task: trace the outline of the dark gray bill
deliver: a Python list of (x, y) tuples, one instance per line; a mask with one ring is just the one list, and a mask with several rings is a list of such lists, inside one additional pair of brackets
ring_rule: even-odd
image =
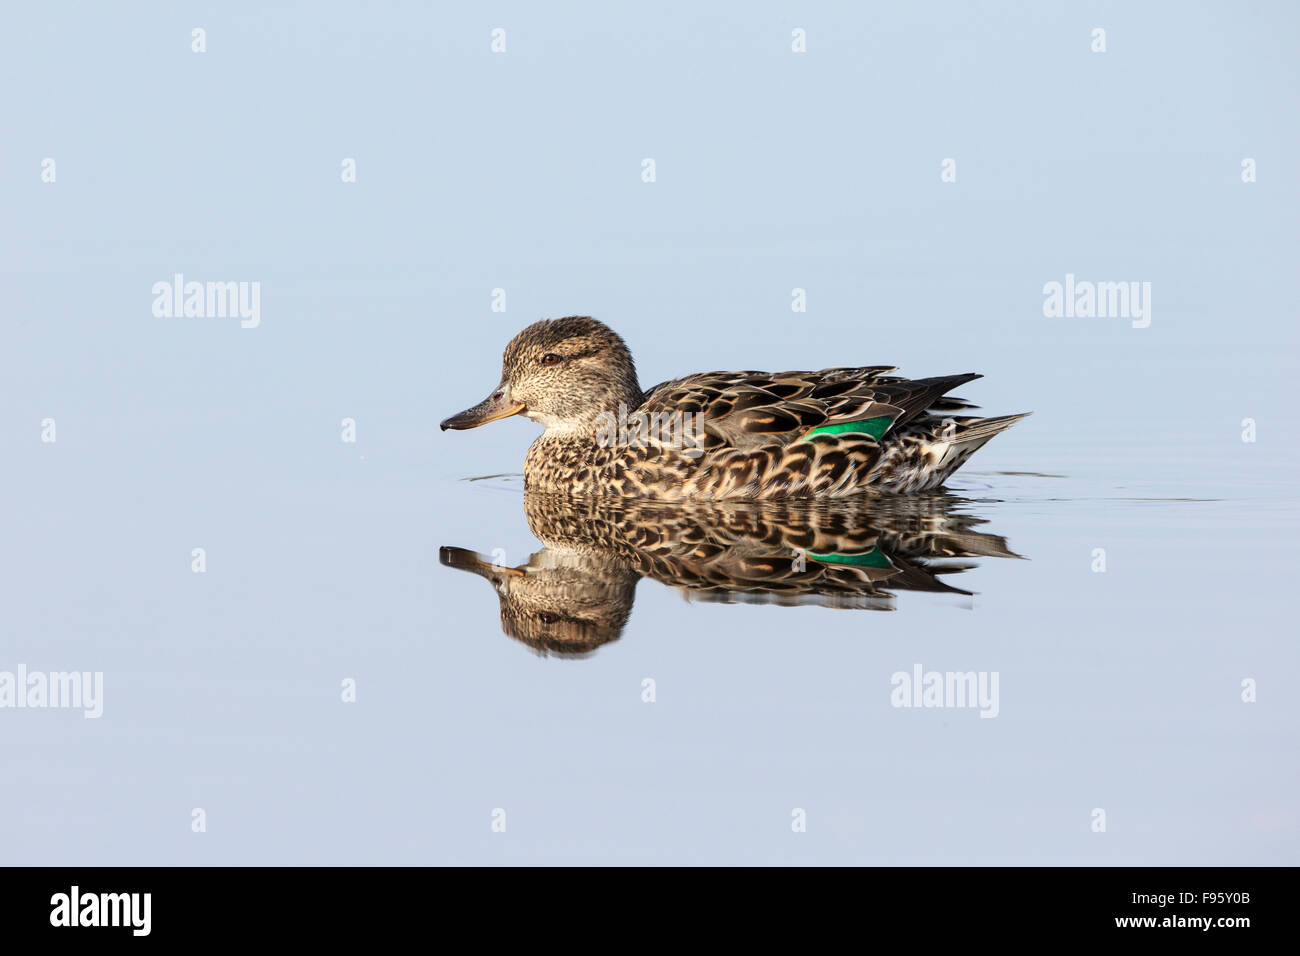
[(489, 397), (477, 405), (443, 420), (440, 424), (440, 429), (444, 431), (451, 429), (462, 430), (476, 427), (498, 419), (518, 414), (525, 409), (525, 404), (511, 400), (507, 396), (508, 389), (501, 385)]

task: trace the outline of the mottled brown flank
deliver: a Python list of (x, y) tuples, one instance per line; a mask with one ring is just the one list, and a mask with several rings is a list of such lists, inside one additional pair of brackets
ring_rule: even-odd
[[(503, 380), (530, 415), (550, 426), (529, 448), (523, 473), (530, 491), (679, 500), (835, 498), (866, 491), (915, 492), (937, 488), (984, 443), (1024, 415), (983, 419), (953, 414), (972, 407), (947, 392), (980, 376), (972, 373), (913, 380), (893, 375), (893, 366), (837, 367), (813, 371), (762, 372), (758, 371), (709, 372), (669, 381), (642, 393), (630, 352), (618, 334), (588, 316), (535, 322), (508, 344), (503, 361)], [(601, 412), (617, 415), (621, 402), (632, 412), (697, 414), (703, 429), (702, 454), (694, 458), (672, 444), (600, 446), (595, 437)], [(881, 417), (891, 424), (879, 440), (862, 433), (806, 436), (814, 428)], [(560, 363), (548, 367), (540, 360), (549, 353), (560, 355)]]

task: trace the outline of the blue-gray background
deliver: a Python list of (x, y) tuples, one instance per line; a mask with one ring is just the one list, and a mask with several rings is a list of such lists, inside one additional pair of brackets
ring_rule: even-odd
[[(1298, 164), (1296, 10), (1292, 4), (491, 4), (5, 4), (0, 15), (1, 430), (7, 455), (0, 526), (0, 669), (103, 670), (106, 713), (0, 710), (0, 862), (69, 863), (643, 861), (1297, 863), (1299, 668), (1294, 628)], [(959, 482), (1028, 562), (991, 561), (959, 582), (980, 592), (974, 607), (905, 594), (892, 614), (691, 605), (647, 582), (625, 636), (586, 661), (541, 660), (501, 634), (488, 585), (437, 565), (438, 545), (504, 550), (515, 564), (532, 550), (517, 492), (459, 479), (518, 469), (536, 426), (521, 419), (443, 436), (435, 424), (495, 385), (503, 343), (534, 318), (579, 312), (600, 316), (628, 338), (647, 384), (693, 370), (893, 363), (916, 376), (978, 369), (989, 377), (962, 392), (994, 413), (1037, 412), (980, 453)], [(891, 709), (888, 676), (919, 661), (928, 669), (1000, 671), (1002, 715)], [(153, 317), (151, 286), (179, 271), (191, 279), (261, 282), (261, 324)], [(1065, 277), (1153, 283), (1153, 322), (1043, 318), (1042, 286)], [(791, 808), (808, 810), (808, 833), (791, 833)], [(1239, 701), (1245, 677), (1259, 680), (1259, 703)], [(488, 831), (493, 807), (508, 810), (507, 833)], [(207, 549), (207, 574), (190, 573), (193, 547)], [(640, 702), (642, 678), (658, 681), (658, 703)], [(345, 677), (359, 682), (355, 705), (338, 701)], [(1107, 833), (1090, 832), (1092, 808), (1107, 809)], [(808, 312), (791, 313), (792, 288), (807, 289)], [(345, 417), (358, 421), (357, 444), (339, 441)], [(1258, 183), (1241, 182), (1242, 158), (1257, 160)], [(191, 808), (207, 811), (207, 833), (191, 833)], [(945, 157), (957, 159), (957, 183), (939, 182)], [(57, 443), (40, 442), (42, 419), (57, 420)], [(1091, 53), (1093, 27), (1106, 29), (1107, 53)], [(1241, 442), (1242, 419), (1256, 419), (1259, 441)], [(1089, 570), (1096, 547), (1108, 550), (1106, 574)], [(807, 30), (807, 53), (791, 52), (793, 28)], [(490, 311), (492, 289), (507, 290), (507, 312)], [(191, 52), (192, 28), (206, 29), (207, 52)], [(345, 157), (356, 158), (357, 183), (340, 182)], [(507, 53), (490, 52), (495, 27), (506, 29)], [(57, 161), (57, 182), (40, 181), (43, 158)]]

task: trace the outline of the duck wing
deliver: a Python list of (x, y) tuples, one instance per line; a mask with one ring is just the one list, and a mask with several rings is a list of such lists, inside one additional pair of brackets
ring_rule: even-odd
[[(674, 412), (698, 414), (706, 434), (704, 450), (731, 448), (746, 450), (769, 445), (784, 445), (817, 434), (865, 434), (877, 441), (927, 410), (948, 411), (971, 407), (958, 399), (944, 397), (951, 389), (982, 376), (972, 373), (913, 380), (889, 375), (895, 366), (837, 367), (814, 371), (757, 372), (708, 372), (662, 383), (650, 390), (640, 410), (649, 413)], [(871, 422), (859, 430), (844, 427)]]
[[(863, 488), (882, 455), (882, 440), (928, 411), (946, 412), (971, 406), (946, 394), (952, 389), (981, 376), (971, 373), (914, 380), (890, 375), (895, 366), (829, 368), (816, 371), (757, 372), (707, 372), (663, 383), (650, 390), (639, 411), (649, 414), (693, 414), (693, 429), (703, 453), (697, 470), (681, 479), (698, 495), (717, 499), (774, 495), (839, 495)], [(647, 468), (646, 481), (656, 477)]]

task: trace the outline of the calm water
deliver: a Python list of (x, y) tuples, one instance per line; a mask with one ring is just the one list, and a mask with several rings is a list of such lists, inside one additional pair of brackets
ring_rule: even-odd
[[(7, 3), (1, 16), (0, 399), (7, 504), (0, 511), (0, 670), (103, 672), (103, 711), (0, 708), (0, 863), (764, 862), (1290, 864), (1300, 861), (1300, 659), (1296, 639), (1300, 208), (1294, 4), (1190, 18), (1178, 4), (1048, 6), (936, 4), (751, 5), (735, 10), (501, 3), (492, 14), (412, 5), (224, 5), (193, 24), (164, 3), (77, 10)], [(593, 313), (627, 338), (645, 385), (700, 370), (892, 363), (910, 377), (981, 371), (960, 393), (992, 414), (1035, 413), (975, 455), (943, 500), (853, 514), (859, 560), (827, 569), (780, 537), (756, 547), (739, 520), (654, 518), (721, 547), (712, 561), (629, 551), (617, 517), (595, 515), (598, 548), (526, 503), (514, 475), (537, 428), (521, 419), (440, 435), (435, 424), (496, 385), (504, 343), (537, 317)], [(260, 283), (260, 322), (155, 316), (153, 285), (174, 277)], [(1151, 282), (1151, 323), (1044, 316), (1044, 285), (1065, 280)], [(896, 707), (895, 674), (997, 674), (997, 707)], [(869, 579), (829, 606), (802, 576)], [(522, 573), (468, 574), (473, 555)], [(507, 29), (508, 53), (490, 52), (495, 26)], [(791, 52), (792, 28), (807, 29), (807, 53)], [(1109, 51), (1091, 52), (1094, 27), (1107, 29)]]
[[(891, 563), (948, 567), (942, 584), (973, 593), (899, 589), (860, 610), (714, 603), (647, 575), (607, 586), (588, 565), (585, 584), (560, 581), (543, 607), (607, 624), (585, 656), (545, 653), (507, 633), (491, 583), (439, 562), (439, 548), (465, 548), (507, 565), (564, 574), (563, 535), (534, 512), (534, 524), (553, 541), (545, 551), (533, 535), (517, 478), (433, 483), (351, 448), (304, 487), (248, 479), (187, 485), (186, 505), (125, 462), (91, 482), (51, 467), (16, 528), (30, 547), (8, 555), (7, 579), (28, 583), (11, 601), (10, 654), (33, 669), (77, 666), (105, 671), (104, 717), (88, 721), (75, 711), (5, 711), (4, 761), (18, 784), (5, 795), (5, 858), (17, 862), (438, 862), (549, 861), (1088, 862), (1287, 862), (1295, 860), (1295, 640), (1287, 626), (1296, 504), (1264, 486), (1238, 498), (1160, 494), (1146, 482), (1101, 482), (1062, 475), (969, 471), (951, 496), (857, 515), (877, 529)], [(892, 674), (921, 670), (998, 673), (997, 710), (892, 707)], [(937, 532), (980, 555), (958, 561), (921, 554)], [(173, 546), (179, 530), (207, 547), (208, 571), (192, 574), (187, 549)], [(207, 833), (189, 832), (193, 807), (206, 810)], [(1242, 679), (1258, 681), (1258, 702), (1242, 703)], [(356, 680), (356, 703), (341, 702), (341, 681)], [(1106, 833), (1091, 832), (1094, 808), (1106, 810)], [(993, 444), (983, 452), (986, 464), (1009, 464)], [(505, 809), (506, 833), (490, 831), (495, 809)], [(806, 811), (806, 833), (792, 831), (795, 809)], [(1105, 572), (1094, 572), (1094, 548), (1105, 548)]]

